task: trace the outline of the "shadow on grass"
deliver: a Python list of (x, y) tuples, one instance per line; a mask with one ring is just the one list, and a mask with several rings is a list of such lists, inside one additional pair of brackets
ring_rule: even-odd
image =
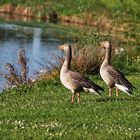
[(123, 101), (121, 102), (128, 101), (140, 101), (140, 96), (134, 96), (136, 97), (131, 97), (127, 98), (129, 97), (125, 98), (121, 98), (115, 97), (117, 98), (113, 97), (107, 97), (96, 99), (96, 102), (119, 102)]

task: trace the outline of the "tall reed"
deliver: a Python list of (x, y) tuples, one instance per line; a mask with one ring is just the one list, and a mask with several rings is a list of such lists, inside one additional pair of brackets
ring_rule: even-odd
[(25, 50), (24, 48), (20, 48), (17, 55), (18, 57), (17, 56), (18, 63), (20, 66), (20, 70), (17, 69), (14, 65), (10, 63), (6, 63), (5, 67), (6, 71), (7, 72), (0, 72), (0, 75), (4, 78), (6, 79), (6, 83), (7, 83), (9, 87), (21, 85), (19, 84), (30, 83), (31, 83), (31, 79), (29, 78), (28, 77), (28, 65), (27, 65), (29, 60), (27, 58), (25, 54)]

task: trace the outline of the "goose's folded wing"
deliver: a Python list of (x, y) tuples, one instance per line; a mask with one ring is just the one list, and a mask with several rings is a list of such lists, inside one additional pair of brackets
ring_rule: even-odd
[(71, 72), (70, 75), (72, 79), (75, 83), (79, 84), (84, 87), (89, 88), (90, 87), (88, 83), (87, 82), (86, 78), (82, 75), (76, 72)]
[(110, 66), (107, 71), (112, 78), (115, 82), (117, 84), (123, 85), (127, 87), (132, 90), (133, 90), (134, 86), (133, 88), (132, 84), (125, 78), (124, 74), (116, 70), (112, 67)]
[(96, 91), (100, 90), (103, 91), (104, 91), (104, 89), (91, 81), (89, 79), (82, 75), (76, 72), (72, 72), (71, 75), (72, 79), (77, 83), (79, 83), (82, 87), (87, 88), (91, 88), (95, 90)]

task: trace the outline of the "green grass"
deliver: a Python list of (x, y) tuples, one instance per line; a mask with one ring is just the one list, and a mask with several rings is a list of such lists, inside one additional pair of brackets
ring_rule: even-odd
[(71, 103), (71, 93), (66, 88), (62, 86), (58, 78), (51, 80), (45, 81), (41, 81), (31, 87), (25, 86), (21, 86), (8, 91), (3, 92), (0, 97), (0, 139), (4, 140), (11, 139), (36, 139), (62, 139), (66, 140), (69, 139), (90, 140), (92, 139), (101, 140), (114, 139), (112, 140), (125, 139), (133, 139), (138, 140), (140, 137), (140, 126), (139, 122), (140, 118), (140, 108), (139, 104), (140, 100), (140, 93), (139, 74), (135, 75), (130, 75), (126, 77), (138, 88), (134, 92), (132, 97), (130, 97), (125, 94), (121, 92), (119, 98), (114, 96), (109, 98), (108, 96), (107, 87), (103, 81), (97, 76), (89, 76), (89, 78), (93, 80), (104, 88), (105, 90), (103, 97), (99, 97), (95, 95), (83, 93), (81, 95), (81, 104), (75, 103), (73, 106)]
[[(61, 2), (57, 0), (36, 0), (28, 1), (30, 0), (1, 0), (0, 3), (0, 5), (7, 4), (11, 4), (17, 6), (21, 5), (33, 7), (34, 11), (36, 11), (36, 14), (44, 13), (48, 15), (48, 12), (53, 11), (53, 10), (57, 12), (62, 15), (80, 15), (83, 13), (87, 12), (100, 11), (100, 12), (107, 11), (111, 11), (115, 13), (119, 11), (122, 13), (123, 12), (125, 12), (129, 14), (129, 16), (135, 16), (139, 18), (139, 14), (140, 14), (139, 10), (139, 6), (140, 4), (139, 0), (126, 0), (128, 1), (122, 0), (102, 0), (98, 1), (94, 0), (61, 0)], [(41, 11), (37, 11), (36, 7), (41, 6), (39, 5), (44, 5), (42, 10)], [(72, 8), (71, 6), (72, 4)]]

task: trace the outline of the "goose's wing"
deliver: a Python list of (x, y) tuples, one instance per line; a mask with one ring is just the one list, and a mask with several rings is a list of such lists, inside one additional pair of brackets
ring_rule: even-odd
[(126, 87), (130, 90), (133, 90), (134, 86), (132, 86), (132, 84), (125, 78), (124, 74), (119, 71), (114, 69), (113, 67), (109, 66), (107, 71), (115, 82), (115, 84), (121, 85)]
[(78, 84), (80, 84), (83, 88), (92, 89), (96, 92), (99, 93), (99, 91), (104, 91), (104, 89), (91, 81), (89, 79), (82, 75), (76, 72), (72, 72), (70, 73), (72, 80), (73, 78), (73, 82), (74, 81)]

